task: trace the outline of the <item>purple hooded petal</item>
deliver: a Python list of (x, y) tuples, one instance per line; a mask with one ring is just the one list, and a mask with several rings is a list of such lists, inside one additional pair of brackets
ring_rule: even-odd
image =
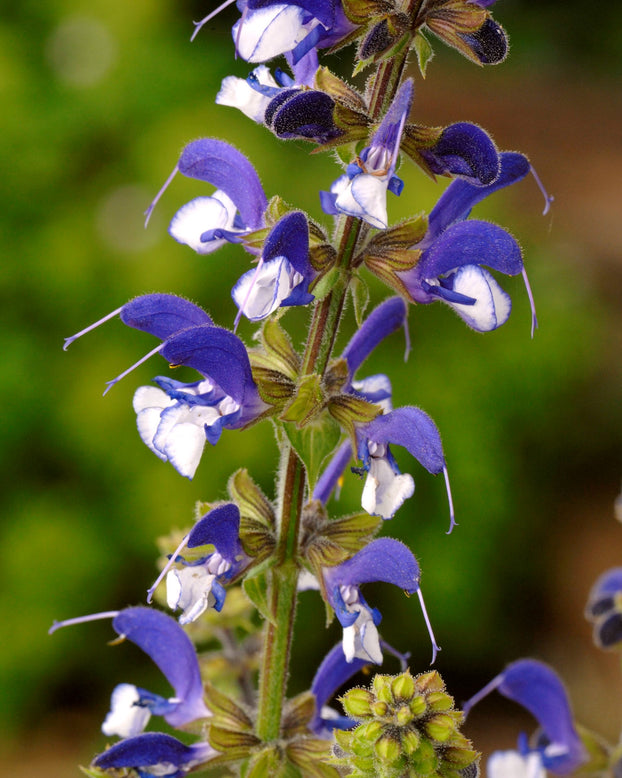
[(149, 333), (160, 339), (165, 340), (180, 331), (187, 328), (207, 324), (212, 326), (213, 322), (209, 315), (198, 306), (182, 298), (169, 294), (149, 294), (135, 298), (122, 307), (120, 313), (120, 318), (126, 325)]
[(530, 169), (530, 163), (524, 155), (514, 152), (502, 152), (500, 156), (501, 168), (498, 178), (492, 183), (486, 186), (475, 185), (466, 181), (460, 180), (453, 181), (447, 188), (431, 212), (429, 218), (428, 232), (424, 240), (426, 246), (453, 223), (467, 218), (473, 206), (494, 192), (507, 186), (517, 182), (526, 176)]
[(381, 445), (394, 444), (402, 446), (408, 450), (430, 473), (437, 474), (443, 471), (445, 463), (440, 435), (435, 424), (429, 416), (419, 408), (409, 406), (396, 409), (387, 414), (379, 416), (363, 428), (363, 437)]
[(357, 586), (366, 583), (379, 581), (394, 584), (410, 594), (418, 591), (420, 574), (419, 566), (414, 556), (408, 547), (400, 541), (390, 538), (383, 537), (372, 541), (354, 556), (337, 566), (325, 569), (324, 575), (329, 585), (329, 589), (340, 586)]
[(267, 206), (267, 200), (260, 181), (254, 168), (246, 157), (226, 142), (209, 138), (193, 141), (185, 147), (178, 162), (178, 169), (183, 175), (210, 183), (227, 194), (237, 207), (245, 227), (252, 230), (263, 226), (263, 215)]
[(165, 676), (175, 691), (175, 698), (181, 700), (165, 717), (166, 721), (173, 726), (181, 726), (197, 719), (211, 715), (203, 700), (203, 686), (194, 645), (176, 621), (164, 613), (145, 607), (134, 607), (120, 611), (113, 620), (113, 627), (119, 635), (130, 640), (147, 653)]
[(366, 319), (347, 345), (341, 357), (347, 360), (350, 378), (354, 375), (360, 366), (382, 340), (406, 324), (407, 310), (406, 303), (399, 297), (393, 297), (380, 304)]
[(515, 239), (501, 227), (487, 222), (471, 220), (454, 224), (441, 234), (424, 253), (415, 268), (401, 275), (403, 282), (414, 299), (420, 303), (430, 303), (438, 298), (437, 290), (429, 284), (445, 274), (465, 266), (486, 266), (512, 276), (522, 272), (523, 264), (521, 250)]
[(166, 342), (160, 353), (173, 365), (183, 365), (194, 368), (204, 375), (209, 377), (216, 383), (236, 402), (243, 406), (246, 394), (251, 394), (255, 390), (248, 356), (245, 346), (239, 338), (227, 330), (207, 325), (191, 328), (179, 333)]
[(184, 767), (188, 768), (194, 764), (202, 763), (217, 753), (206, 743), (199, 743), (189, 746), (167, 734), (151, 732), (123, 740), (115, 744), (96, 757), (93, 763), (96, 767), (104, 769), (121, 768), (136, 768), (141, 770), (141, 775), (150, 775), (144, 769), (161, 765), (169, 765), (180, 768), (176, 771), (167, 773), (157, 772), (159, 776), (165, 775), (170, 777), (180, 775), (185, 772)]
[(527, 659), (511, 663), (499, 677), (498, 692), (526, 708), (538, 721), (550, 743), (563, 748), (563, 753), (558, 753), (558, 748), (552, 755), (543, 754), (543, 762), (546, 768), (557, 774), (563, 775), (571, 772), (584, 762), (587, 756), (584, 747), (575, 727), (571, 707), (565, 687), (555, 672), (544, 663)]
[(270, 232), (264, 244), (262, 255), (265, 262), (277, 257), (285, 257), (296, 271), (309, 281), (316, 275), (309, 261), (309, 235), (307, 219), (301, 211), (296, 211), (287, 214), (279, 220)]
[(234, 503), (228, 503), (217, 507), (210, 511), (197, 522), (189, 533), (187, 547), (193, 548), (205, 545), (214, 545), (221, 556), (228, 562), (233, 562), (238, 555), (242, 554), (242, 549), (239, 539), (240, 511)]
[(465, 179), (476, 185), (487, 185), (493, 183), (500, 173), (500, 163), (499, 152), (489, 135), (477, 125), (462, 122), (448, 126), (443, 132), (439, 140), (431, 149), (420, 149), (421, 155), (425, 158), (433, 173), (440, 175), (451, 175)]
[(265, 119), (274, 133), (281, 139), (301, 138), (315, 141), (322, 144), (342, 135), (344, 131), (336, 126), (333, 116), (333, 112), (335, 105), (334, 100), (326, 93), (315, 90), (299, 90), (294, 94), (290, 94), (287, 100), (281, 101), (279, 107), (273, 109), (272, 104), (267, 107)]

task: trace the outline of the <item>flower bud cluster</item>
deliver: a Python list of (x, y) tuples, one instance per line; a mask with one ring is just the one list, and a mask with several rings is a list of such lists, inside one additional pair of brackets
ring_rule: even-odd
[(444, 682), (436, 670), (413, 677), (408, 670), (396, 676), (376, 674), (369, 689), (359, 687), (351, 690), (344, 695), (342, 702), (347, 715), (359, 723), (353, 730), (336, 732), (335, 758), (339, 764), (353, 768), (347, 775), (385, 778), (464, 778), (478, 775), (477, 765), (479, 754), (473, 749), (470, 741), (459, 732), (464, 714), (454, 708), (454, 700), (445, 690)]

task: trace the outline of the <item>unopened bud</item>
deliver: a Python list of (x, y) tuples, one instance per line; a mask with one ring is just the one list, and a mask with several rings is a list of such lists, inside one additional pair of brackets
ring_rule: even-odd
[(401, 746), (400, 741), (388, 734), (384, 734), (375, 744), (374, 749), (378, 758), (383, 762), (391, 764), (397, 761), (401, 755)]
[(374, 699), (372, 694), (367, 690), (363, 688), (354, 688), (346, 693), (342, 699), (344, 709), (347, 715), (354, 718), (364, 718), (371, 716), (371, 705)]
[(415, 693), (415, 681), (408, 671), (395, 677), (392, 682), (391, 687), (394, 697), (396, 701), (409, 701)]
[(440, 713), (427, 720), (424, 725), (425, 732), (434, 740), (440, 743), (444, 743), (451, 737), (454, 732), (454, 723), (453, 718), (444, 713)]

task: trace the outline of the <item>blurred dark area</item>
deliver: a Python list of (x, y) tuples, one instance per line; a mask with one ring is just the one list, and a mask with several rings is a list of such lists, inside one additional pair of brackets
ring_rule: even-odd
[[(209, 190), (198, 182), (176, 178), (144, 230), (143, 212), (173, 168), (184, 143), (207, 134), (231, 141), (253, 161), (269, 198), (276, 193), (328, 226), (317, 197), (340, 173), (330, 154), (309, 154), (309, 145), (279, 141), (235, 110), (213, 104), (221, 79), (228, 74), (246, 75), (251, 68), (233, 56), (230, 28), (237, 14), (229, 8), (191, 43), (192, 23), (211, 10), (204, 2), (24, 0), (4, 9), (0, 22), (0, 90), (4, 164), (0, 185), (3, 262), (0, 316), (4, 332), (1, 366), (3, 468), (0, 587), (4, 631), (0, 646), (0, 742), (13, 778), (72, 776), (106, 743), (99, 731), (113, 686), (125, 680), (155, 690), (164, 683), (141, 652), (105, 645), (115, 635), (105, 622), (46, 634), (53, 620), (141, 603), (156, 573), (156, 536), (191, 525), (195, 501), (224, 499), (229, 473), (243, 465), (271, 496), (277, 455), (269, 422), (244, 433), (225, 432), (215, 451), (207, 446), (195, 480), (188, 482), (150, 453), (136, 433), (131, 401), (134, 390), (167, 368), (157, 355), (101, 398), (105, 383), (154, 347), (151, 338), (112, 320), (62, 352), (63, 340), (138, 294), (166, 290), (203, 304), (217, 322), (231, 328), (235, 312), (229, 291), (249, 262), (238, 246), (201, 257), (167, 237), (167, 223), (181, 204)], [(521, 243), (538, 310), (539, 328), (531, 341), (529, 305), (521, 278), (500, 280), (513, 299), (511, 320), (495, 333), (476, 335), (442, 305), (414, 307), (409, 318), (413, 350), (405, 364), (403, 339), (396, 336), (370, 358), (362, 373), (387, 372), (393, 381), (395, 403), (421, 406), (435, 419), (443, 437), (459, 525), (449, 537), (445, 487), (403, 452), (396, 452), (401, 468), (415, 476), (417, 492), (381, 532), (408, 542), (421, 563), (423, 593), (442, 650), (436, 665), (458, 702), (466, 699), (511, 661), (527, 654), (553, 663), (567, 682), (579, 720), (616, 739), (621, 723), (619, 660), (594, 649), (583, 609), (592, 581), (607, 567), (622, 564), (622, 528), (614, 520), (613, 501), (620, 490), (622, 426), (621, 382), (622, 208), (622, 5), (499, 0), (493, 14), (511, 33), (511, 57), (496, 68), (479, 69), (439, 43), (425, 81), (417, 77), (413, 120), (430, 126), (470, 120), (490, 131), (500, 148), (524, 151), (555, 201), (549, 215), (542, 216), (544, 201), (532, 177), (477, 206), (477, 216), (504, 225)], [(383, 611), (383, 637), (412, 656), (413, 671), (426, 670), (431, 652), (418, 603), (385, 585), (369, 586), (364, 596)], [(324, 608), (316, 594), (305, 593), (298, 614), (290, 692), (306, 689), (323, 654), (340, 638), (336, 624), (324, 631)], [(519, 729), (534, 725), (510, 704), (492, 699), (472, 715), (467, 732), (481, 749), (513, 746)], [(391, 221), (431, 208), (443, 189), (405, 162), (403, 196), (388, 201)], [(357, 511), (362, 483), (350, 475), (334, 512)], [(308, 313), (295, 309), (282, 321), (301, 337)], [(335, 53), (328, 64), (344, 73), (354, 49)], [(388, 295), (372, 281), (373, 305)], [(238, 333), (249, 342), (254, 328), (243, 322)], [(351, 312), (341, 339), (355, 326)]]

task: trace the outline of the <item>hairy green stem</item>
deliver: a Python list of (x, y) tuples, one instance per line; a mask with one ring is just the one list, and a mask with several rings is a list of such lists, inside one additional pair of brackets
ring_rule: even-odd
[[(269, 597), (272, 620), (266, 620), (259, 680), (256, 734), (265, 742), (276, 741), (281, 735), (281, 721), (287, 681), (297, 595), (296, 589), (299, 570), (297, 556), (302, 509), (308, 487), (304, 465), (289, 445), (281, 454), (279, 493), (277, 542), (274, 564), (270, 571)], [(353, 262), (369, 230), (368, 226), (358, 219), (350, 216), (341, 216), (338, 221), (334, 241), (337, 251), (336, 266), (339, 272), (336, 283), (327, 296), (314, 307), (300, 375), (324, 374), (332, 355), (352, 275)], [(384, 112), (394, 97), (402, 77), (408, 55), (404, 54), (382, 64), (377, 73), (370, 100), (373, 115), (377, 118)]]

